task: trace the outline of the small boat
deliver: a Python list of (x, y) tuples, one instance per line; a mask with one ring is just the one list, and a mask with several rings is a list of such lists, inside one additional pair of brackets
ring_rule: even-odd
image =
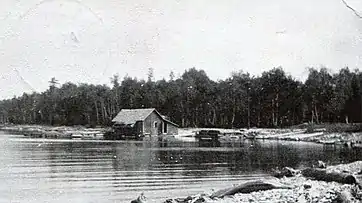
[(247, 139), (255, 139), (257, 135), (257, 132), (251, 131), (253, 132), (249, 132), (243, 136)]
[(228, 142), (232, 141), (236, 141), (241, 139), (242, 137), (243, 136), (231, 133), (224, 133), (224, 135), (219, 137), (219, 140), (228, 141)]
[(82, 134), (76, 133), (74, 134), (72, 134), (71, 137), (73, 139), (81, 139), (82, 138)]
[(326, 145), (332, 145), (336, 144), (336, 141), (334, 140), (320, 140), (319, 143)]
[(103, 139), (103, 133), (99, 132), (88, 132), (84, 131), (82, 132), (74, 132), (71, 136), (72, 139), (92, 139), (90, 140), (97, 139)]

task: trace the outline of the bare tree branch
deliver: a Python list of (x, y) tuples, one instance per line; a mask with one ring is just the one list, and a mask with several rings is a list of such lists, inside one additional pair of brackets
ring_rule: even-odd
[(353, 12), (357, 17), (362, 19), (362, 17), (355, 9), (348, 5), (346, 1), (345, 0), (341, 0), (345, 6), (349, 9), (353, 11)]

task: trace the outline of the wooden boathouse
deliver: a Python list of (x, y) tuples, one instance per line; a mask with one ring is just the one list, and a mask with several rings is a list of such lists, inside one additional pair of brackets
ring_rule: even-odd
[(170, 121), (167, 117), (162, 115), (154, 108), (149, 108), (145, 109), (122, 109), (116, 116), (112, 121), (113, 124), (112, 129), (112, 133), (108, 133), (106, 139), (119, 139), (134, 138), (138, 139), (146, 136), (169, 135), (173, 135), (178, 134), (178, 125)]

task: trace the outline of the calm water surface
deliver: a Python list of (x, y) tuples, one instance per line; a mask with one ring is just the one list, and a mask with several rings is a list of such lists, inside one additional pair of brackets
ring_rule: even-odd
[(173, 197), (183, 197), (194, 194), (207, 192), (231, 186), (244, 181), (267, 176), (272, 168), (286, 166), (297, 167), (310, 166), (315, 160), (323, 160), (331, 164), (346, 162), (362, 159), (360, 151), (353, 151), (342, 148), (324, 147), (320, 145), (309, 143), (302, 143), (267, 141), (239, 141), (231, 143), (223, 143), (219, 146), (210, 146), (206, 144), (174, 142), (168, 143), (153, 142), (119, 141), (115, 142), (37, 139), (26, 138), (20, 135), (10, 135), (0, 132), (0, 193), (0, 202), (129, 202), (143, 192), (150, 202), (158, 202)]

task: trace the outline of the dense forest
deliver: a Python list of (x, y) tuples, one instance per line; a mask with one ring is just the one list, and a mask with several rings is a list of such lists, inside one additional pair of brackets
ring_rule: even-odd
[(309, 67), (309, 75), (304, 83), (297, 80), (285, 73), (282, 68), (275, 68), (256, 77), (244, 72), (234, 72), (226, 80), (212, 81), (204, 71), (193, 68), (186, 71), (177, 79), (171, 71), (168, 81), (164, 79), (155, 81), (153, 75), (153, 70), (149, 69), (148, 80), (140, 80), (127, 76), (121, 79), (116, 75), (111, 78), (112, 86), (84, 84), (77, 85), (70, 82), (60, 85), (54, 77), (49, 82), (49, 88), (41, 93), (23, 94), (22, 96), (0, 101), (0, 122), (20, 124), (75, 125), (95, 126), (100, 125), (110, 125), (112, 119), (122, 108), (146, 108), (153, 107), (163, 114), (168, 116), (182, 127), (284, 127), (299, 124), (305, 122), (324, 123), (337, 122), (362, 122), (362, 73), (358, 70), (352, 71), (347, 68), (342, 68), (337, 74), (332, 74), (325, 68), (317, 69)]

